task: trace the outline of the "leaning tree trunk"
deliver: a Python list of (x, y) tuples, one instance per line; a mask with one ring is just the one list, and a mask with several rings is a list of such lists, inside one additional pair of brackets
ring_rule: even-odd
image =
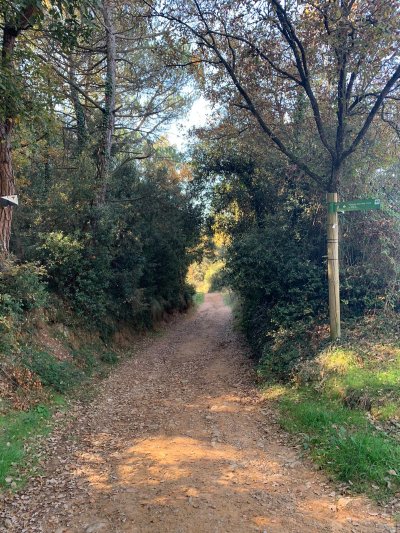
[(116, 76), (116, 48), (115, 35), (113, 21), (112, 6), (109, 0), (103, 0), (103, 4), (102, 8), (104, 24), (106, 29), (106, 54), (107, 68), (105, 84), (105, 100), (103, 114), (102, 131), (97, 160), (97, 179), (98, 187), (96, 200), (97, 206), (102, 206), (105, 202), (110, 170), (111, 154), (112, 143), (115, 125)]

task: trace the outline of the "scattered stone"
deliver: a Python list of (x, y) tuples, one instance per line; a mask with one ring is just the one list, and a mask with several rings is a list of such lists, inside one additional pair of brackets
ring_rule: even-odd
[(85, 533), (96, 533), (106, 531), (109, 527), (108, 523), (102, 521), (88, 525), (85, 529)]
[(11, 519), (7, 518), (6, 518), (3, 523), (4, 527), (7, 529), (11, 529), (13, 527), (13, 523)]

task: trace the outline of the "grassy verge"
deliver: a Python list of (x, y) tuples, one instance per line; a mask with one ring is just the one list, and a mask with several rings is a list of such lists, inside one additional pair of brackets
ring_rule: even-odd
[[(17, 386), (9, 400), (5, 399), (1, 404), (0, 419), (0, 489), (18, 489), (29, 477), (35, 463), (36, 449), (41, 438), (51, 432), (54, 412), (67, 404), (67, 398), (73, 398), (84, 401), (93, 397), (96, 393), (96, 383), (107, 375), (112, 367), (119, 360), (116, 352), (107, 350), (100, 346), (84, 347), (78, 350), (69, 350), (70, 360), (60, 360), (47, 351), (30, 346), (23, 346), (23, 354), (13, 366), (8, 365)], [(29, 380), (16, 380), (18, 376), (26, 376), (24, 369), (30, 371)], [(14, 405), (20, 406), (17, 410)]]
[[(33, 466), (34, 462), (34, 447), (33, 443), (40, 437), (44, 436), (50, 432), (51, 428), (51, 418), (54, 410), (65, 404), (63, 398), (56, 395), (48, 405), (41, 404), (27, 411), (11, 412), (0, 417), (0, 487), (16, 489), (22, 485), (26, 481), (27, 473), (22, 473), (24, 468), (28, 465)], [(27, 444), (28, 442), (32, 443), (28, 453)]]
[(361, 331), (358, 327), (341, 346), (329, 346), (320, 350), (316, 358), (300, 363), (293, 372), (291, 383), (286, 385), (266, 385), (264, 391), (265, 398), (278, 402), (282, 427), (300, 440), (312, 459), (342, 485), (343, 490), (367, 494), (379, 501), (386, 501), (400, 492), (400, 346), (396, 336), (391, 339), (384, 335), (370, 335), (368, 328)]
[(308, 451), (315, 462), (331, 474), (332, 478), (342, 483), (344, 488), (356, 492), (363, 492), (380, 501), (385, 501), (400, 490), (399, 466), (400, 462), (400, 445), (394, 438), (375, 428), (362, 411), (348, 409), (336, 401), (306, 389), (287, 390), (282, 394), (279, 402), (282, 427), (291, 433), (298, 435), (302, 441), (304, 449)]
[(205, 294), (202, 292), (197, 292), (193, 297), (193, 301), (196, 306), (200, 305), (203, 303), (205, 298)]

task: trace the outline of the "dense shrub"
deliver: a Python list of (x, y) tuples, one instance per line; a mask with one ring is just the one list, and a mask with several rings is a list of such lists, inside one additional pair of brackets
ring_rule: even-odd
[[(49, 290), (60, 298), (63, 303), (84, 326), (99, 330), (103, 339), (108, 339), (120, 322), (128, 322), (137, 327), (149, 327), (166, 312), (185, 309), (191, 303), (191, 292), (186, 283), (186, 274), (198, 239), (199, 229), (199, 207), (194, 207), (185, 189), (174, 176), (176, 169), (164, 163), (149, 160), (142, 165), (131, 163), (118, 167), (110, 180), (106, 204), (100, 207), (93, 203), (94, 188), (87, 188), (93, 178), (83, 175), (94, 171), (90, 166), (82, 166), (80, 176), (70, 175), (67, 188), (60, 193), (60, 185), (58, 176), (43, 189), (43, 177), (38, 172), (37, 181), (32, 182), (29, 192), (30, 198), (42, 194), (42, 201), (25, 208), (23, 201), (16, 217), (19, 239), (23, 246), (26, 259), (36, 261), (43, 266)], [(32, 224), (37, 229), (33, 233)]]
[[(234, 240), (227, 251), (226, 258), (225, 280), (240, 298), (240, 323), (248, 338), (256, 356), (265, 372), (272, 373), (279, 379), (286, 379), (303, 354), (307, 336), (307, 329), (324, 312), (327, 299), (324, 266), (322, 262), (314, 262), (310, 260), (311, 253), (309, 245), (293, 235), (288, 240), (289, 228), (281, 227), (261, 229), (256, 228), (242, 236), (240, 240)], [(306, 355), (312, 356), (310, 349)]]
[(224, 270), (222, 270), (224, 269), (218, 270), (211, 275), (209, 283), (209, 292), (214, 292), (223, 290), (224, 288), (228, 286), (228, 282), (226, 278), (226, 274)]
[(105, 351), (107, 352), (103, 352), (100, 356), (100, 360), (105, 363), (112, 365), (117, 363), (118, 361), (118, 356), (115, 352), (109, 351)]
[(21, 327), (27, 312), (42, 308), (47, 304), (48, 298), (47, 286), (44, 280), (45, 272), (44, 268), (35, 263), (19, 263), (11, 258), (2, 262), (2, 269), (0, 272), (0, 352), (7, 352), (13, 348), (15, 344), (15, 338)]
[(13, 303), (15, 311), (20, 313), (44, 307), (46, 304), (48, 297), (46, 284), (43, 279), (46, 273), (45, 269), (41, 267), (36, 263), (20, 263), (11, 259), (2, 262), (2, 269), (0, 272), (0, 294), (9, 296)]
[(347, 316), (359, 315), (369, 310), (376, 309), (389, 308), (396, 311), (400, 311), (400, 293), (399, 289), (400, 271), (400, 223), (398, 218), (384, 212), (374, 214), (352, 213), (352, 217), (341, 217), (342, 234), (341, 245), (341, 295), (344, 306), (344, 311)]
[[(303, 176), (299, 179), (299, 171), (272, 153), (261, 153), (253, 139), (247, 139), (243, 146), (239, 140), (229, 141), (223, 146), (201, 143), (194, 154), (197, 174), (193, 186), (197, 193), (207, 196), (208, 228), (222, 235), (225, 245), (222, 250), (225, 267), (215, 280), (214, 287), (219, 288), (223, 285), (231, 287), (238, 296), (240, 325), (246, 334), (264, 373), (279, 379), (288, 379), (299, 360), (315, 356), (310, 339), (311, 331), (322, 323), (327, 323), (328, 308), (326, 250), (325, 206), (315, 185)], [(383, 212), (340, 214), (340, 247), (342, 316), (352, 317), (384, 307), (400, 309), (399, 292), (400, 233), (398, 220)], [(348, 190), (342, 192), (349, 197), (368, 196), (364, 186), (355, 173)], [(385, 174), (381, 170), (371, 180), (371, 188), (376, 178), (381, 189)], [(393, 173), (388, 172), (386, 192), (393, 181)], [(398, 197), (397, 189), (392, 187), (391, 199)]]
[(42, 236), (42, 241), (36, 248), (36, 256), (45, 264), (50, 288), (65, 299), (69, 301), (75, 313), (83, 319), (87, 319), (97, 326), (106, 315), (108, 310), (106, 292), (110, 282), (111, 271), (109, 265), (110, 259), (107, 252), (103, 250), (96, 254), (94, 247), (87, 235), (66, 235), (62, 232), (53, 232)]

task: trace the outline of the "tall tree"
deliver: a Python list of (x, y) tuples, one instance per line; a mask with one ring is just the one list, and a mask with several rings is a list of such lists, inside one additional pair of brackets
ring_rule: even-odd
[(108, 0), (103, 0), (102, 7), (102, 11), (105, 33), (106, 69), (104, 95), (104, 101), (101, 134), (98, 151), (97, 162), (97, 175), (98, 189), (96, 197), (96, 203), (101, 206), (105, 203), (108, 179), (109, 175), (111, 159), (111, 151), (115, 126), (115, 122), (116, 84), (116, 40), (113, 17), (113, 4)]
[[(0, 73), (2, 84), (4, 88), (1, 101), (0, 118), (0, 192), (2, 196), (15, 194), (14, 170), (12, 160), (12, 140), (14, 127), (21, 109), (22, 92), (19, 91), (21, 85), (19, 72), (15, 60), (17, 39), (30, 28), (45, 29), (47, 34), (54, 40), (58, 40), (65, 46), (74, 40), (79, 32), (81, 23), (81, 16), (85, 11), (85, 0), (63, 0), (59, 2), (45, 2), (25, 0), (21, 3), (15, 2), (0, 2), (0, 18), (3, 28), (2, 52)], [(8, 254), (11, 231), (13, 208), (9, 206), (4, 207), (0, 206), (0, 257)], [(25, 46), (25, 60), (31, 56), (32, 50)]]
[[(17, 113), (16, 108), (15, 95), (13, 90), (14, 70), (14, 56), (17, 39), (21, 33), (31, 27), (39, 11), (35, 2), (29, 2), (17, 10), (10, 9), (7, 5), (3, 7), (3, 37), (1, 55), (1, 78), (5, 87), (2, 99), (0, 122), (0, 196), (15, 195), (15, 187), (14, 172), (12, 160), (12, 136)], [(13, 206), (0, 206), (0, 258), (8, 252), (11, 233)]]
[[(292, 0), (283, 3), (279, 0), (263, 0), (253, 3), (195, 0), (184, 2), (179, 0), (174, 2), (161, 2), (153, 12), (177, 27), (185, 39), (198, 49), (194, 62), (205, 61), (210, 65), (209, 77), (213, 85), (211, 91), (253, 116), (270, 143), (317, 183), (321, 191), (328, 193), (331, 202), (336, 201), (344, 175), (347, 161), (367, 137), (373, 122), (382, 117), (383, 106), (396, 107), (400, 100), (400, 68), (398, 38), (399, 1), (388, 0), (357, 2), (353, 0)], [(328, 274), (330, 281), (331, 332), (334, 339), (340, 336), (337, 312), (339, 312), (337, 214), (331, 213), (328, 229)], [(291, 116), (300, 93), (304, 95), (312, 121), (308, 123), (318, 134), (318, 146), (305, 151), (296, 144)]]
[(148, 158), (153, 150), (153, 145), (165, 123), (175, 118), (189, 100), (178, 91), (186, 82), (188, 73), (168, 68), (167, 63), (175, 45), (161, 28), (153, 28), (147, 15), (148, 9), (143, 7), (140, 1), (122, 5), (104, 0), (94, 14), (91, 38), (84, 37), (69, 55), (58, 49), (49, 54), (50, 65), (64, 85), (65, 104), (63, 111), (67, 128), (76, 132), (77, 154), (82, 153), (83, 141), (90, 147), (96, 167), (96, 179), (93, 202), (100, 207), (106, 203), (107, 184), (118, 165), (125, 164), (130, 160)]

